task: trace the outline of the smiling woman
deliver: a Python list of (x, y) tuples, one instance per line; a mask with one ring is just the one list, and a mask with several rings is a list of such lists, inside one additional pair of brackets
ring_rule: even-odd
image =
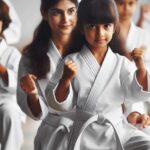
[(49, 141), (54, 136), (50, 136), (56, 128), (62, 117), (60, 113), (56, 111), (49, 107), (47, 102), (45, 98), (45, 89), (49, 80), (50, 80), (54, 74), (57, 67), (61, 60), (67, 53), (71, 53), (74, 49), (73, 48), (77, 47), (74, 41), (74, 31), (76, 24), (77, 17), (76, 16), (76, 12), (78, 5), (77, 0), (41, 0), (41, 9), (42, 19), (39, 25), (35, 31), (33, 40), (30, 44), (25, 47), (23, 51), (23, 55), (20, 62), (18, 80), (18, 84), (17, 99), (18, 103), (22, 109), (27, 115), (36, 120), (43, 119), (42, 123), (38, 130), (35, 140), (34, 150), (57, 149), (54, 147), (60, 145), (48, 145)]

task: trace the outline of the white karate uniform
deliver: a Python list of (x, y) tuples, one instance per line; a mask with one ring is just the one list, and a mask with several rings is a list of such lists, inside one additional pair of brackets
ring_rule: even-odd
[(11, 23), (10, 23), (8, 28), (3, 31), (3, 34), (5, 38), (7, 43), (10, 44), (14, 44), (18, 42), (19, 42), (21, 35), (21, 22), (13, 5), (9, 0), (3, 0), (9, 7), (9, 14), (11, 21)]
[(17, 49), (13, 47), (8, 46), (5, 41), (6, 40), (2, 40), (0, 43), (0, 64), (1, 64), (7, 68), (8, 78), (8, 86), (2, 79), (0, 75), (0, 144), (1, 150), (20, 150), (21, 146), (23, 142), (22, 123), (25, 119), (25, 117), (23, 113), (17, 103), (16, 98), (17, 77), (18, 66), (21, 55)]
[[(127, 49), (131, 52), (134, 48), (137, 48), (144, 47), (145, 49), (144, 59), (147, 70), (150, 71), (150, 34), (146, 31), (144, 29), (137, 27), (132, 21), (127, 38), (126, 45)], [(131, 112), (136, 111), (141, 113), (142, 114), (147, 113), (145, 114), (150, 113), (149, 111), (148, 113), (150, 105), (149, 102), (138, 102), (140, 103), (135, 103), (133, 104), (129, 103), (125, 103), (126, 108), (126, 112), (125, 113), (127, 117)], [(142, 129), (140, 128), (138, 129), (142, 130), (150, 135), (150, 127), (147, 127), (147, 132), (146, 129)], [(150, 84), (149, 87), (150, 89)]]
[[(146, 100), (150, 99), (150, 92), (144, 91), (137, 81), (133, 70), (136, 70), (134, 65), (132, 69), (132, 63), (125, 58), (119, 55), (113, 53), (110, 48), (108, 50), (101, 67), (89, 49), (85, 45), (81, 51), (81, 52), (70, 55), (68, 55), (66, 59), (70, 59), (76, 63), (78, 68), (78, 72), (75, 78), (71, 83), (67, 98), (64, 102), (60, 103), (57, 101), (54, 94), (59, 80), (62, 74), (63, 66), (59, 68), (53, 77), (46, 90), (47, 99), (50, 105), (56, 109), (63, 111), (70, 111), (76, 106), (76, 117), (71, 120), (75, 122), (69, 126), (65, 126), (65, 130), (56, 130), (51, 134), (48, 135), (51, 136), (47, 149), (53, 149), (57, 150), (61, 149), (66, 150), (106, 150), (141, 150), (139, 149), (150, 150), (150, 140), (148, 136), (126, 122), (124, 123), (121, 105), (124, 99), (133, 98), (131, 99), (137, 101), (142, 99)], [(60, 143), (63, 145), (60, 148)], [(45, 136), (49, 136), (46, 134), (45, 132)]]
[(50, 107), (48, 105), (47, 101), (45, 97), (45, 89), (47, 85), (49, 80), (51, 80), (51, 78), (55, 71), (58, 63), (62, 61), (59, 61), (62, 59), (61, 55), (56, 47), (52, 41), (51, 42), (48, 53), (47, 54), (50, 60), (50, 71), (45, 79), (37, 80), (37, 82), (36, 82), (39, 94), (39, 101), (41, 108), (42, 111), (40, 115), (36, 117), (33, 115), (27, 102), (27, 94), (21, 89), (20, 84), (20, 78), (27, 74), (32, 73), (32, 71), (29, 64), (30, 60), (26, 56), (22, 56), (19, 66), (18, 80), (17, 95), (17, 100), (19, 105), (24, 112), (33, 119), (38, 120), (42, 120), (42, 122), (37, 132), (37, 134), (35, 138), (34, 149), (37, 150), (44, 150), (44, 148), (49, 140), (49, 136), (47, 136), (46, 138), (45, 133), (50, 134), (52, 133), (49, 131), (53, 130), (54, 126), (56, 126), (55, 123), (50, 120), (53, 118), (58, 121), (59, 121), (61, 117), (59, 117), (59, 112), (58, 112)]

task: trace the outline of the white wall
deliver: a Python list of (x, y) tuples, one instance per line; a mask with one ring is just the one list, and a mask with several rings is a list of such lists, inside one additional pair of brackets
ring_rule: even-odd
[(41, 19), (40, 8), (40, 0), (9, 0), (14, 4), (14, 8), (15, 7), (22, 24), (22, 35), (20, 40), (21, 41), (17, 43), (16, 46), (19, 50), (23, 50), (21, 49), (32, 40), (32, 36), (34, 31), (36, 27), (39, 23)]
[[(21, 51), (23, 47), (30, 42), (32, 38), (33, 32), (40, 21), (41, 20), (40, 7), (40, 1), (42, 0), (10, 0), (14, 5), (22, 23), (22, 34), (20, 42), (17, 44), (16, 45)], [(141, 5), (143, 3), (150, 3), (150, 0), (138, 0), (139, 4)], [(139, 8), (138, 6), (136, 14), (134, 16), (134, 20), (136, 21), (139, 15)], [(78, 0), (80, 1), (82, 0)]]

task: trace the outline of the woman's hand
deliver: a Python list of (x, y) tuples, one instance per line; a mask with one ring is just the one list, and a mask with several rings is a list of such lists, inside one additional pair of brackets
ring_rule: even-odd
[(35, 81), (37, 78), (35, 75), (31, 74), (28, 74), (24, 76), (20, 79), (20, 85), (23, 90), (29, 97), (32, 96), (37, 97), (38, 95), (38, 90), (36, 86)]

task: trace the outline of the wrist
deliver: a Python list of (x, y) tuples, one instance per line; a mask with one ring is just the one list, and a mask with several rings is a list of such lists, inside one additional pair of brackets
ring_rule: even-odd
[(60, 80), (60, 84), (61, 84), (65, 86), (69, 86), (70, 82), (70, 80), (68, 79), (62, 79)]
[(39, 99), (39, 98), (38, 94), (32, 93), (30, 94), (28, 94), (28, 96), (30, 100), (34, 100), (38, 101)]

